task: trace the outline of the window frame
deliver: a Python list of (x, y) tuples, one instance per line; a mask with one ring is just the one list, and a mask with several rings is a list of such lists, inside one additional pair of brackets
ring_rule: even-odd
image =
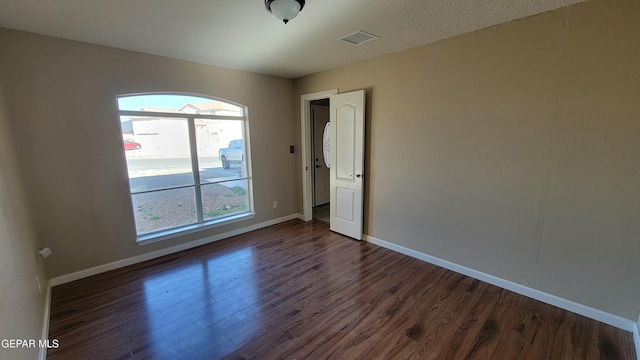
[[(182, 188), (194, 188), (196, 208), (196, 222), (161, 229), (139, 234), (136, 225), (136, 244), (141, 245), (153, 243), (233, 223), (250, 219), (255, 217), (253, 194), (253, 181), (251, 161), (248, 110), (247, 106), (223, 99), (199, 94), (162, 92), (154, 93), (125, 94), (116, 96), (116, 103), (119, 119), (124, 116), (135, 117), (151, 117), (181, 119), (187, 120), (191, 167), (193, 185), (172, 186), (152, 190), (132, 191), (130, 184), (129, 193), (130, 207), (134, 212), (133, 195), (142, 194)], [(244, 151), (244, 164), (246, 171), (246, 176), (203, 184), (200, 177), (196, 124), (196, 119), (240, 121), (242, 122), (242, 143)], [(200, 114), (154, 111), (121, 110), (118, 100), (124, 98), (139, 96), (177, 96), (196, 97), (206, 100), (222, 102), (242, 108), (243, 116)], [(244, 212), (233, 214), (210, 220), (205, 219), (202, 197), (202, 186), (239, 180), (247, 181), (247, 194), (248, 210)], [(128, 164), (124, 163), (128, 172)], [(126, 152), (122, 151), (126, 158)]]

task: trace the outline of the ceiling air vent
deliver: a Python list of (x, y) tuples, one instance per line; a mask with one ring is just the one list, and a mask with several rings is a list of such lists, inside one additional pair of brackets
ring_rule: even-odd
[(356, 45), (360, 45), (360, 44), (373, 40), (378, 39), (380, 38), (376, 36), (362, 31), (358, 31), (341, 38), (340, 40)]

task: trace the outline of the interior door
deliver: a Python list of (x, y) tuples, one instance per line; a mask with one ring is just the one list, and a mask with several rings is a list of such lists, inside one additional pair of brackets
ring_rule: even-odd
[(362, 240), (364, 167), (364, 118), (365, 90), (351, 92), (330, 96), (330, 127), (331, 131), (330, 142), (330, 226), (331, 230), (359, 240)]

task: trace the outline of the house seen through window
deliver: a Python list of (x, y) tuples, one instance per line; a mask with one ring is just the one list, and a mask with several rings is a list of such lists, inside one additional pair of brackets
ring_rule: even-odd
[(171, 94), (147, 94), (118, 97), (118, 102), (121, 127), (129, 178), (131, 198), (138, 239), (232, 221), (252, 214), (250, 162), (247, 139), (248, 129), (245, 107), (217, 99)]

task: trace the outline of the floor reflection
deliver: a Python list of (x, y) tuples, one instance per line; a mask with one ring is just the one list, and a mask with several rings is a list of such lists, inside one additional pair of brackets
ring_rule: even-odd
[(254, 254), (253, 247), (237, 248), (221, 254), (216, 254), (205, 260), (196, 262), (144, 279), (144, 290), (146, 317), (146, 336), (151, 349), (144, 349), (153, 352), (157, 358), (191, 357), (200, 354), (221, 356), (230, 353), (256, 336), (262, 325), (261, 316), (255, 306), (258, 296)]

